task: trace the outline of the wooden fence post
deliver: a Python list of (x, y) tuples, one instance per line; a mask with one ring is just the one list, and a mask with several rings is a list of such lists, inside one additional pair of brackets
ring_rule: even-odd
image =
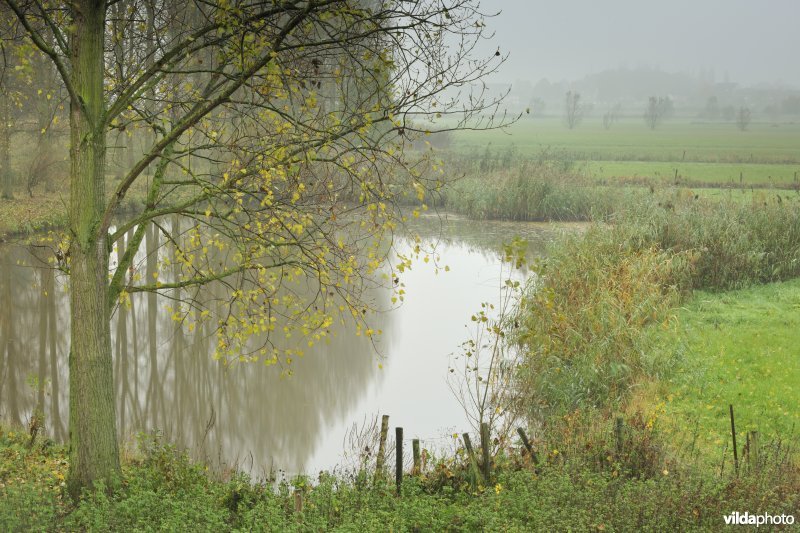
[(738, 475), (739, 466), (738, 459), (738, 453), (736, 441), (736, 435), (735, 424), (733, 404), (729, 404), (730, 419), (731, 425), (731, 430), (733, 450), (734, 460), (734, 465), (736, 474)]
[(528, 452), (529, 456), (532, 458), (534, 465), (538, 465), (539, 461), (538, 460), (538, 456), (532, 446), (523, 429), (524, 428), (518, 427), (517, 432), (521, 439), (524, 446)]
[(396, 483), (397, 495), (400, 496), (401, 492), (403, 473), (403, 427), (396, 427)]
[(419, 475), (421, 472), (420, 444), (419, 439), (413, 439), (412, 442), (413, 464), (414, 462), (413, 471), (413, 475)]
[(462, 435), (463, 439), (470, 463), (470, 470), (472, 475), (473, 481), (473, 486), (477, 481), (480, 476), (477, 461), (471, 441), (468, 433), (463, 433)]
[(375, 483), (383, 476), (383, 472), (385, 461), (385, 456), (386, 442), (388, 433), (389, 417), (388, 415), (383, 415), (382, 418), (378, 453), (376, 460), (376, 469), (374, 479)]
[(303, 512), (303, 496), (299, 489), (295, 489), (294, 494), (294, 508), (295, 512), (298, 516), (297, 517), (298, 520), (302, 520), (301, 516)]
[(483, 472), (486, 483), (489, 484), (491, 477), (490, 452), (490, 436), (488, 423), (484, 422), (480, 425), (480, 430), (483, 465)]

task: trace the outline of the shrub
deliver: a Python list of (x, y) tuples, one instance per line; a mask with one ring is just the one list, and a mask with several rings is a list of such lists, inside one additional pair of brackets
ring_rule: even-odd
[(647, 356), (648, 348), (642, 331), (648, 324), (664, 322), (679, 299), (679, 288), (675, 284), (691, 267), (691, 256), (687, 254), (670, 254), (653, 247), (634, 246), (626, 228), (594, 226), (584, 234), (565, 237), (538, 268), (538, 276), (529, 288), (520, 308), (516, 338), (525, 354), (521, 370), (519, 388), (528, 399), (529, 415), (542, 420), (554, 414), (569, 412), (580, 406), (601, 406), (619, 402), (636, 380), (654, 371)]
[(538, 276), (526, 291), (516, 323), (519, 327), (514, 335), (526, 354), (521, 366), (519, 388), (532, 417), (541, 421), (553, 414), (563, 414), (580, 407), (614, 406), (626, 398), (628, 390), (646, 377), (667, 374), (672, 361), (653, 357), (653, 336), (647, 334), (647, 326), (658, 324), (668, 327), (676, 305), (694, 289), (724, 290), (800, 276), (800, 208), (783, 203), (743, 204), (697, 200), (692, 194), (676, 198), (646, 200), (616, 215), (613, 225), (595, 225), (582, 234), (568, 236), (556, 243), (537, 270)]

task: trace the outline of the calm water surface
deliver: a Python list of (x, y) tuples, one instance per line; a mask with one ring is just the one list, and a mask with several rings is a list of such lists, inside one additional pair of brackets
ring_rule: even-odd
[[(380, 414), (389, 414), (391, 426), (403, 426), (408, 439), (421, 438), (424, 446), (432, 447), (452, 433), (470, 428), (463, 411), (447, 385), (448, 361), (469, 336), (469, 317), (485, 301), (499, 301), (501, 280), (500, 244), (518, 235), (528, 240), (533, 253), (541, 253), (548, 240), (571, 227), (539, 224), (475, 221), (444, 215), (419, 221), (414, 229), (433, 244), (451, 271), (436, 274), (432, 264), (417, 263), (404, 279), (408, 296), (399, 308), (377, 315), (371, 323), (384, 332), (375, 346), (348, 330), (339, 330), (329, 344), (316, 347), (292, 363), (293, 376), (280, 377), (280, 368), (248, 364), (225, 367), (210, 357), (215, 339), (211, 331), (180, 328), (171, 320), (166, 301), (151, 295), (134, 295), (130, 309), (117, 308), (112, 320), (117, 409), (121, 439), (132, 443), (139, 432), (159, 432), (168, 440), (221, 468), (235, 466), (259, 477), (271, 469), (311, 473), (336, 466), (346, 460), (342, 453), (351, 446), (352, 428), (366, 426)], [(51, 269), (33, 266), (30, 249), (16, 245), (3, 245), (0, 252), (0, 419), (25, 425), (37, 408), (46, 415), (45, 432), (56, 441), (65, 441), (68, 421), (67, 358), (69, 346), (69, 306), (63, 278)], [(374, 297), (388, 301), (389, 291)]]

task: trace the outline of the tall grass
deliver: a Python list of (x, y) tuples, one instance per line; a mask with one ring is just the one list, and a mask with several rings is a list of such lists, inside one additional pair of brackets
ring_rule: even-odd
[(456, 170), (463, 170), (464, 174), (450, 185), (443, 197), (446, 208), (475, 218), (486, 219), (505, 219), (519, 221), (583, 221), (606, 218), (623, 206), (629, 204), (633, 198), (642, 195), (642, 189), (599, 186), (583, 178), (571, 162), (551, 157), (546, 153), (537, 159), (516, 161), (512, 163), (487, 163), (483, 160), (456, 166)]
[(725, 290), (744, 287), (752, 284), (778, 281), (800, 276), (800, 208), (776, 200), (755, 196), (752, 203), (744, 203), (695, 200), (690, 196), (681, 200), (654, 205), (650, 202), (621, 214), (620, 224), (633, 228), (632, 236), (640, 246), (656, 246), (672, 254), (690, 251), (696, 255), (690, 283), (685, 289)]
[(694, 196), (659, 200), (655, 196), (619, 213), (612, 225), (595, 225), (583, 234), (567, 237), (554, 245), (547, 259), (539, 265), (537, 281), (527, 290), (516, 324), (516, 339), (527, 354), (520, 370), (520, 388), (529, 416), (539, 421), (583, 407), (614, 408), (626, 399), (631, 388), (649, 378), (667, 375), (673, 362), (654, 357), (653, 336), (646, 334), (649, 325), (669, 327), (675, 306), (694, 289), (723, 290), (800, 276), (800, 208), (777, 202), (742, 203), (705, 201)]
[(692, 258), (687, 254), (671, 254), (652, 246), (637, 246), (628, 234), (629, 228), (595, 226), (582, 235), (568, 237), (559, 243), (540, 267), (538, 281), (530, 287), (521, 307), (517, 337), (526, 354), (521, 370), (522, 385), (530, 417), (541, 420), (582, 407), (600, 407), (617, 404), (624, 399), (630, 386), (640, 377), (658, 371), (646, 356), (648, 349), (642, 330), (650, 323), (665, 321), (680, 298), (680, 288), (673, 281), (686, 275)]

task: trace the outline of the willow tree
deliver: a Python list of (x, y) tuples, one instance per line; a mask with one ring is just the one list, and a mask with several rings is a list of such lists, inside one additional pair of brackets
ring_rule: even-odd
[[(72, 495), (100, 480), (111, 481), (119, 474), (109, 320), (115, 309), (137, 291), (169, 296), (176, 321), (215, 321), (218, 358), (286, 365), (302, 351), (277, 339), (293, 336), (309, 344), (323, 341), (332, 322), (346, 317), (371, 336), (366, 320), (370, 305), (363, 290), (376, 279), (397, 287), (396, 272), (386, 272), (387, 238), (404, 220), (398, 204), (404, 195), (419, 203), (442, 183), (424, 159), (404, 155), (415, 136), (446, 128), (491, 126), (497, 105), (472, 92), (502, 58), (473, 58), (476, 43), (485, 36), (483, 17), (474, 0), (290, 0), (252, 1), (78, 0), (67, 2), (5, 0), (37, 47), (54, 63), (70, 100), (70, 224), (54, 255), (70, 279), (71, 322), (70, 381), (70, 468), (68, 485)], [(213, 314), (198, 295), (208, 285), (226, 288), (222, 313)], [(151, 277), (140, 277), (135, 264), (145, 254), (159, 264)], [(134, 192), (146, 198), (133, 213), (119, 208)], [(128, 138), (125, 158), (106, 139)], [(169, 255), (144, 244), (159, 241), (173, 247)], [(106, 172), (111, 157), (124, 172)], [(402, 271), (409, 258), (400, 257), (393, 268)], [(144, 238), (155, 230), (160, 239)]]

